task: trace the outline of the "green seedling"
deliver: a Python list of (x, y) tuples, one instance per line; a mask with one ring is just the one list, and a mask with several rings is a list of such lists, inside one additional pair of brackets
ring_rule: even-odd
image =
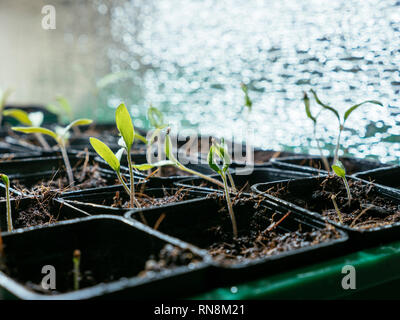
[(331, 111), (335, 116), (338, 120), (339, 124), (339, 131), (336, 145), (335, 150), (333, 162), (335, 164), (338, 159), (338, 154), (340, 146), (341, 134), (345, 127), (345, 124), (351, 113), (360, 107), (360, 106), (368, 103), (382, 106), (384, 105), (380, 102), (375, 100), (367, 100), (352, 106), (346, 110), (343, 116), (343, 120), (338, 111), (332, 107), (326, 104), (321, 102), (321, 101), (318, 97), (315, 91), (311, 89), (310, 91), (313, 95), (317, 103), (318, 104), (325, 109)]
[[(134, 181), (133, 166), (131, 156), (131, 149), (134, 141), (135, 135), (134, 127), (129, 113), (125, 105), (121, 103), (116, 111), (116, 124), (121, 136), (120, 142), (121, 148), (115, 155), (108, 146), (98, 139), (91, 137), (90, 140), (91, 145), (103, 160), (107, 162), (111, 168), (115, 171), (119, 180), (124, 187), (124, 188), (130, 196), (130, 202), (132, 209), (136, 203), (136, 207), (140, 207), (140, 205), (135, 197)], [(124, 151), (126, 151), (130, 177), (130, 189), (124, 181), (120, 172), (120, 160)]]
[(82, 125), (87, 125), (92, 123), (92, 120), (88, 119), (79, 119), (74, 121), (67, 126), (62, 128), (63, 127), (57, 127), (55, 132), (49, 129), (41, 127), (12, 127), (13, 130), (18, 132), (29, 133), (27, 134), (33, 133), (44, 134), (49, 136), (53, 138), (56, 142), (60, 148), (65, 165), (69, 182), (71, 186), (74, 185), (74, 181), (72, 169), (69, 160), (67, 153), (66, 148), (70, 135), (69, 133), (70, 129)]
[(249, 96), (248, 92), (248, 88), (243, 82), (241, 85), (241, 88), (244, 94), (244, 103), (245, 107), (249, 110), (249, 114), (252, 110), (252, 107), (253, 103)]
[(73, 271), (74, 291), (79, 290), (80, 284), (80, 266), (81, 254), (80, 250), (75, 250), (73, 253)]
[(192, 175), (198, 176), (212, 183), (224, 188), (224, 184), (220, 181), (191, 169), (186, 167), (177, 160), (173, 153), (172, 143), (171, 139), (169, 135), (170, 129), (168, 128), (166, 133), (165, 140), (165, 153), (168, 160), (163, 160), (152, 164), (148, 163), (134, 166), (137, 170), (145, 171), (149, 170), (153, 168), (166, 166), (170, 165), (175, 167)]
[(48, 104), (46, 107), (49, 111), (58, 115), (61, 117), (65, 117), (67, 118), (69, 122), (71, 122), (73, 118), (73, 110), (69, 102), (65, 97), (61, 96), (58, 96), (54, 99), (56, 100), (56, 104)]
[(335, 210), (338, 215), (340, 223), (344, 224), (343, 223), (342, 215), (337, 204), (336, 199), (336, 195), (333, 194), (331, 197), (331, 199), (333, 203)]
[[(11, 117), (18, 121), (22, 124), (31, 127), (40, 127), (43, 122), (44, 116), (42, 112), (33, 112), (28, 114), (28, 113), (20, 109), (8, 109), (3, 112), (4, 117), (5, 116)], [(51, 149), (47, 142), (46, 141), (40, 133), (35, 133), (35, 137), (45, 150), (49, 150)]]
[(8, 176), (4, 174), (0, 174), (0, 178), (1, 178), (5, 185), (6, 197), (6, 205), (7, 217), (7, 221), (8, 231), (11, 232), (13, 231), (12, 214), (10, 194), (9, 188), (10, 190), (10, 182)]
[(0, 129), (2, 125), (2, 123), (3, 111), (9, 97), (12, 94), (13, 90), (14, 89), (9, 88), (4, 91), (5, 92), (0, 91)]
[(333, 166), (332, 164), (332, 168), (334, 172), (334, 173), (342, 179), (345, 186), (347, 193), (348, 201), (348, 205), (350, 208), (351, 200), (351, 194), (348, 182), (346, 178), (346, 171), (341, 161), (337, 160)]
[[(220, 175), (224, 185), (224, 191), (229, 213), (231, 219), (233, 232), (234, 237), (237, 238), (238, 234), (236, 221), (230, 196), (230, 191), (228, 185), (228, 181), (227, 174), (229, 174), (229, 166), (231, 162), (230, 158), (228, 154), (228, 151), (223, 139), (222, 140), (220, 145), (214, 141), (209, 151), (208, 156), (208, 161), (210, 168)], [(219, 161), (216, 161), (216, 158), (222, 162), (221, 166), (217, 165)], [(233, 180), (230, 179), (232, 187)]]
[(306, 92), (304, 92), (303, 101), (304, 101), (305, 109), (306, 114), (309, 119), (312, 120), (313, 124), (313, 135), (318, 147), (322, 161), (326, 171), (330, 172), (330, 168), (329, 163), (327, 159), (323, 154), (322, 147), (321, 149), (320, 141), (317, 137), (316, 135), (317, 123), (317, 119), (320, 112), (317, 116), (313, 116), (311, 112), (310, 105), (310, 101), (308, 96)]
[[(125, 190), (130, 197), (130, 207), (133, 208), (135, 207), (140, 208), (141, 207), (135, 196), (135, 192), (133, 167), (131, 156), (131, 150), (135, 137), (135, 132), (130, 115), (125, 105), (121, 104), (116, 111), (116, 124), (121, 136), (120, 143), (122, 147), (116, 154), (104, 143), (98, 139), (90, 136), (90, 143), (99, 156), (115, 171), (120, 182), (123, 186)], [(126, 152), (129, 169), (130, 179), (130, 189), (121, 176), (120, 167), (120, 160), (124, 151)], [(147, 224), (144, 214), (140, 213), (143, 223)]]

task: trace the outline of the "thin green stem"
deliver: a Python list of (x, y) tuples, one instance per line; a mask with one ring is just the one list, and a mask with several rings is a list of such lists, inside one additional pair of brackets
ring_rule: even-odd
[(70, 186), (73, 186), (74, 184), (74, 179), (72, 170), (68, 156), (65, 146), (65, 143), (61, 141), (59, 144), (64, 162), (66, 167), (67, 174)]
[[(128, 165), (129, 165), (130, 179), (130, 204), (131, 208), (133, 208), (135, 203), (137, 208), (141, 208), (141, 206), (139, 202), (137, 200), (135, 196), (134, 176), (133, 171), (133, 167), (130, 152), (129, 150), (125, 150), (127, 151)], [(139, 212), (139, 214), (143, 223), (146, 225), (148, 225), (147, 221), (144, 216), (142, 212)]]
[(116, 172), (118, 178), (120, 182), (123, 186), (128, 195), (130, 195), (130, 190), (128, 186), (126, 184), (122, 178), (121, 174), (119, 173), (121, 172)]
[(340, 129), (339, 132), (336, 146), (334, 156), (333, 163), (337, 163), (336, 162), (338, 159), (338, 154), (340, 145), (341, 135), (341, 134), (343, 130), (343, 125), (340, 125)]
[(39, 133), (35, 133), (35, 136), (38, 141), (45, 150), (51, 150), (50, 146), (49, 145), (45, 139), (44, 139), (43, 135)]
[(200, 177), (206, 180), (223, 188), (225, 188), (224, 183), (221, 182), (211, 177), (198, 172), (188, 168), (178, 162), (175, 165), (177, 168), (187, 172), (193, 175), (199, 176)]
[(10, 186), (8, 182), (6, 185), (6, 201), (7, 219), (8, 231), (11, 232), (13, 231), (12, 217), (11, 204), (10, 193), (9, 188)]
[(133, 208), (135, 203), (137, 208), (139, 208), (141, 207), (135, 196), (134, 176), (133, 171), (132, 161), (131, 159), (130, 150), (127, 149), (127, 157), (129, 169), (130, 179), (130, 200), (131, 208)]
[(343, 179), (345, 187), (347, 192), (348, 202), (348, 203), (349, 208), (351, 204), (351, 200), (352, 198), (350, 190), (347, 179), (346, 178), (346, 177), (341, 178)]
[(228, 178), (231, 185), (232, 191), (232, 192), (236, 193), (237, 191), (233, 178), (230, 172), (229, 171), (228, 169), (227, 174)]
[(341, 213), (337, 204), (336, 200), (336, 196), (334, 195), (332, 195), (331, 198), (332, 201), (336, 212), (337, 212), (339, 219), (340, 223), (343, 224), (342, 214)]
[(238, 237), (238, 233), (237, 229), (236, 220), (234, 213), (232, 204), (230, 196), (230, 192), (228, 186), (226, 177), (224, 173), (221, 174), (221, 175), (224, 185), (224, 189), (226, 200), (228, 207), (228, 211), (231, 219), (232, 225), (234, 239)]
[(81, 254), (79, 250), (75, 250), (74, 252), (73, 261), (73, 273), (74, 287), (74, 291), (79, 290), (80, 284), (79, 285), (80, 279), (80, 258)]

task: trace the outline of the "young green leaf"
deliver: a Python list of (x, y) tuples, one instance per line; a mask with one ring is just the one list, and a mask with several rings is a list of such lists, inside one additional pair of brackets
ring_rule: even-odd
[(71, 123), (65, 128), (65, 132), (69, 131), (72, 127), (84, 125), (88, 125), (92, 123), (94, 121), (90, 119), (77, 119)]
[(360, 106), (367, 103), (375, 104), (380, 106), (384, 106), (383, 105), (381, 102), (374, 100), (368, 100), (363, 102), (362, 102), (353, 106), (348, 109), (347, 110), (344, 115), (344, 120), (345, 122), (350, 115), (350, 114)]
[(90, 137), (90, 142), (92, 146), (102, 159), (107, 162), (112, 169), (117, 172), (121, 171), (120, 170), (120, 162), (117, 157), (111, 150), (108, 146), (98, 139), (93, 137)]
[(0, 174), (0, 177), (2, 181), (3, 181), (7, 188), (10, 186), (8, 185), (10, 185), (8, 176), (4, 174)]
[(9, 88), (4, 91), (5, 92), (0, 92), (0, 109), (1, 111), (4, 107), (9, 97), (13, 92), (14, 90), (10, 88)]
[(29, 133), (38, 133), (48, 135), (52, 137), (57, 141), (58, 141), (58, 137), (56, 133), (48, 129), (40, 127), (12, 127), (11, 129), (18, 132)]
[(148, 118), (150, 123), (154, 128), (161, 129), (166, 127), (165, 123), (164, 125), (164, 120), (163, 115), (158, 109), (152, 106), (148, 109)]
[(165, 137), (165, 153), (167, 158), (172, 161), (176, 163), (178, 162), (177, 160), (173, 154), (172, 142), (168, 132), (167, 133)]
[(341, 161), (337, 160), (332, 166), (332, 168), (336, 175), (337, 175), (342, 178), (345, 178), (346, 172), (344, 167)]
[[(72, 113), (72, 108), (70, 104), (66, 98), (62, 96), (58, 96), (57, 98), (56, 96), (56, 100), (61, 107), (64, 111), (65, 114), (70, 118), (72, 118), (73, 112)], [(60, 113), (57, 107), (57, 112), (55, 113), (59, 114)]]
[(134, 139), (137, 139), (141, 141), (145, 144), (148, 144), (148, 140), (146, 138), (139, 134), (135, 132), (134, 137)]
[(19, 109), (8, 109), (3, 112), (4, 117), (5, 116), (8, 116), (13, 118), (25, 125), (31, 126), (32, 124), (28, 114), (24, 111)]
[(315, 124), (317, 120), (316, 119), (312, 114), (311, 112), (310, 105), (310, 100), (306, 92), (304, 92), (303, 101), (304, 101), (305, 109), (307, 117), (313, 121), (314, 123)]
[(134, 129), (130, 115), (125, 105), (124, 103), (120, 104), (116, 111), (116, 121), (117, 127), (119, 131), (125, 142), (127, 149), (130, 150), (134, 141), (134, 136), (135, 134)]
[(176, 164), (172, 161), (168, 160), (161, 160), (163, 161), (156, 162), (152, 164), (148, 163), (137, 165), (133, 165), (133, 167), (137, 169), (142, 171), (146, 171), (152, 169), (156, 167), (160, 167), (170, 165), (172, 165)]
[(332, 107), (329, 106), (321, 102), (321, 101), (318, 97), (316, 93), (312, 88), (310, 91), (313, 95), (317, 103), (324, 108), (330, 111), (335, 115), (339, 122), (340, 122), (340, 116), (337, 110)]
[(249, 108), (250, 111), (252, 107), (252, 105), (253, 104), (248, 94), (248, 88), (243, 82), (241, 85), (241, 88), (245, 95), (245, 106)]
[(207, 155), (208, 163), (209, 167), (216, 172), (216, 173), (221, 174), (221, 170), (217, 164), (215, 163), (214, 159), (214, 155), (215, 155), (217, 151), (216, 152), (216, 147), (213, 145), (212, 145), (209, 150), (208, 157)]

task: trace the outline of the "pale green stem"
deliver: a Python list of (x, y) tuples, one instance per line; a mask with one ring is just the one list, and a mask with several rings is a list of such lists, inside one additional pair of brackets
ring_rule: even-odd
[(174, 165), (178, 168), (191, 174), (194, 175), (198, 176), (206, 180), (223, 188), (225, 188), (224, 184), (221, 182), (215, 179), (203, 174), (188, 168), (183, 165), (179, 163), (177, 163)]
[(80, 267), (80, 258), (76, 257), (74, 257), (73, 260), (74, 267), (73, 271), (74, 285), (74, 289), (75, 291), (79, 290), (79, 285)]
[(123, 186), (128, 195), (130, 195), (130, 190), (122, 178), (120, 172), (116, 172), (117, 176), (119, 180)]
[(351, 199), (352, 199), (350, 190), (346, 177), (341, 178), (343, 179), (345, 187), (347, 192), (348, 200), (348, 205), (350, 208), (351, 203)]
[(338, 159), (338, 154), (340, 145), (341, 135), (341, 134), (343, 130), (343, 125), (340, 125), (340, 129), (339, 132), (336, 146), (334, 156), (333, 163), (337, 163), (336, 162)]
[(43, 135), (39, 133), (35, 133), (35, 136), (38, 141), (42, 146), (45, 150), (51, 150), (50, 146), (49, 145), (45, 139), (44, 139)]
[[(130, 181), (131, 186), (130, 193), (130, 202), (131, 208), (133, 208), (135, 203), (137, 208), (141, 208), (140, 204), (137, 200), (135, 196), (134, 176), (133, 171), (133, 167), (130, 152), (129, 150), (125, 150), (127, 151), (128, 165), (129, 165)], [(148, 224), (142, 212), (139, 212), (139, 214), (143, 223), (147, 225), (149, 225)]]
[(11, 202), (9, 188), (9, 183), (7, 183), (6, 186), (6, 201), (7, 219), (8, 231), (11, 232), (13, 231), (12, 217), (11, 206)]
[(342, 214), (341, 213), (338, 207), (336, 200), (336, 196), (334, 195), (332, 195), (331, 199), (333, 203), (335, 210), (337, 213), (341, 224), (343, 224)]
[(230, 172), (229, 171), (228, 169), (227, 174), (228, 178), (231, 185), (232, 191), (232, 192), (236, 193), (237, 191), (233, 178)]
[(139, 208), (141, 207), (136, 198), (135, 197), (135, 193), (134, 178), (132, 162), (130, 152), (131, 151), (127, 149), (127, 157), (129, 169), (130, 179), (130, 200), (131, 208), (133, 208), (135, 203), (137, 208)]
[(228, 206), (228, 210), (231, 220), (232, 224), (233, 234), (234, 238), (237, 238), (238, 235), (236, 221), (235, 217), (231, 200), (230, 196), (230, 192), (228, 186), (226, 177), (224, 173), (222, 173), (221, 176), (224, 184), (224, 188), (226, 200)]
[(65, 146), (64, 142), (60, 142), (59, 144), (64, 162), (66, 167), (67, 174), (69, 182), (69, 185), (72, 186), (74, 185), (74, 179), (72, 170), (68, 156)]

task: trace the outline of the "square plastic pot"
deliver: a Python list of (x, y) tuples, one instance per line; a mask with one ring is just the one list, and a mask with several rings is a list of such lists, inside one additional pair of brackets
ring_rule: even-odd
[(355, 174), (354, 176), (361, 179), (378, 184), (396, 189), (400, 189), (400, 166), (392, 166), (390, 167), (380, 168), (367, 171), (360, 173)]
[[(182, 240), (207, 251), (215, 241), (221, 240), (212, 230), (223, 230), (232, 233), (232, 226), (227, 213), (222, 213), (220, 209), (226, 205), (224, 198), (214, 197), (191, 203), (177, 207), (145, 209), (142, 212), (150, 226), (157, 224), (159, 231)], [(303, 264), (311, 263), (346, 252), (345, 245), (348, 238), (345, 232), (337, 231), (339, 238), (317, 244), (254, 259), (247, 259), (232, 263), (220, 258), (213, 258), (213, 263), (218, 270), (213, 281), (218, 286), (233, 284), (265, 276), (271, 273), (280, 272), (286, 269), (295, 268)], [(270, 227), (270, 219), (274, 214), (274, 222), (278, 221), (289, 211), (275, 204), (265, 202), (256, 207), (257, 200), (234, 206), (239, 235), (257, 231), (250, 223), (252, 216), (259, 210), (264, 211), (262, 218), (269, 221), (264, 228)], [(301, 227), (301, 232), (314, 231), (325, 228), (325, 224), (293, 212), (276, 227), (275, 231), (279, 234), (296, 231)], [(139, 212), (130, 211), (124, 216), (129, 219), (140, 220)], [(225, 239), (224, 242), (229, 243), (229, 239)]]
[[(306, 172), (314, 175), (325, 174), (329, 173), (325, 169), (321, 157), (317, 156), (297, 156), (293, 157), (287, 157), (277, 158), (271, 159), (272, 166), (277, 168), (286, 170)], [(370, 160), (353, 158), (349, 157), (340, 157), (339, 159), (343, 164), (346, 169), (348, 176), (356, 173), (378, 168), (390, 166), (376, 161)], [(332, 165), (333, 157), (327, 157), (329, 164)]]
[[(129, 196), (121, 185), (112, 187), (98, 188), (97, 192), (88, 191), (76, 192), (62, 195), (62, 201), (82, 210), (91, 215), (109, 214), (122, 216), (127, 212), (133, 210), (130, 208), (123, 208), (113, 207), (114, 199), (117, 193), (119, 194), (119, 199), (124, 203), (129, 201)], [(180, 188), (173, 187), (155, 188), (151, 188), (151, 184), (136, 184), (136, 193), (143, 193), (145, 197), (158, 198), (163, 198), (166, 193), (173, 196)], [(208, 192), (197, 191), (192, 190), (183, 191), (185, 195), (181, 201), (166, 203), (160, 202), (159, 206), (163, 208), (182, 206), (188, 203), (196, 203), (207, 196)], [(138, 208), (135, 208), (134, 211), (142, 211)], [(144, 191), (139, 190), (144, 186)]]
[[(46, 225), (57, 223), (60, 221), (69, 220), (78, 218), (87, 217), (87, 213), (68, 204), (57, 200), (58, 199), (51, 199), (49, 204), (43, 204), (48, 209), (54, 220), (51, 221), (49, 217), (44, 216), (36, 217), (36, 213), (32, 213), (28, 220), (30, 225), (28, 226), (24, 226), (25, 224), (22, 220), (21, 213), (25, 210), (37, 206), (43, 200), (35, 198), (26, 198), (11, 199), (12, 217), (13, 225), (14, 229), (25, 229), (39, 225), (42, 223)], [(2, 200), (0, 203), (0, 212), (2, 213), (0, 216), (0, 230), (5, 231), (7, 230), (6, 200)], [(42, 211), (39, 205), (38, 211)]]
[[(111, 216), (92, 217), (63, 222), (47, 227), (40, 227), (25, 231), (2, 234), (5, 247), (6, 265), (9, 272), (0, 272), (0, 295), (4, 298), (37, 299), (121, 299), (172, 298), (190, 294), (208, 289), (207, 276), (209, 269), (207, 254), (178, 240), (161, 234), (139, 223)], [(198, 257), (198, 262), (186, 264), (177, 262), (173, 268), (167, 268), (160, 272), (149, 272), (142, 276), (138, 276), (152, 255), (157, 256), (162, 248), (169, 244), (178, 250)], [(81, 250), (80, 272), (85, 275), (89, 270), (95, 282), (82, 284), (80, 290), (72, 291), (72, 257), (75, 250)], [(43, 292), (34, 290), (27, 283), (31, 283), (40, 285), (44, 276), (41, 269), (45, 266), (54, 266), (56, 273), (56, 289), (48, 291), (42, 289)]]
[[(252, 186), (253, 191), (266, 197), (271, 201), (291, 210), (298, 212), (306, 216), (311, 217), (320, 221), (327, 222), (338, 228), (346, 231), (349, 235), (354, 250), (365, 248), (375, 245), (400, 239), (400, 221), (389, 225), (367, 229), (359, 229), (340, 224), (332, 220), (323, 217), (321, 213), (312, 211), (293, 203), (270, 195), (266, 191), (275, 188), (280, 188), (285, 187), (291, 196), (306, 202), (307, 200), (314, 191), (319, 189), (320, 183), (328, 176), (321, 176), (283, 182), (262, 183)], [(369, 184), (373, 193), (383, 197), (383, 198), (400, 204), (400, 193), (393, 189), (377, 185)], [(367, 185), (368, 183), (360, 179), (353, 177), (347, 177), (347, 181), (358, 180)]]

